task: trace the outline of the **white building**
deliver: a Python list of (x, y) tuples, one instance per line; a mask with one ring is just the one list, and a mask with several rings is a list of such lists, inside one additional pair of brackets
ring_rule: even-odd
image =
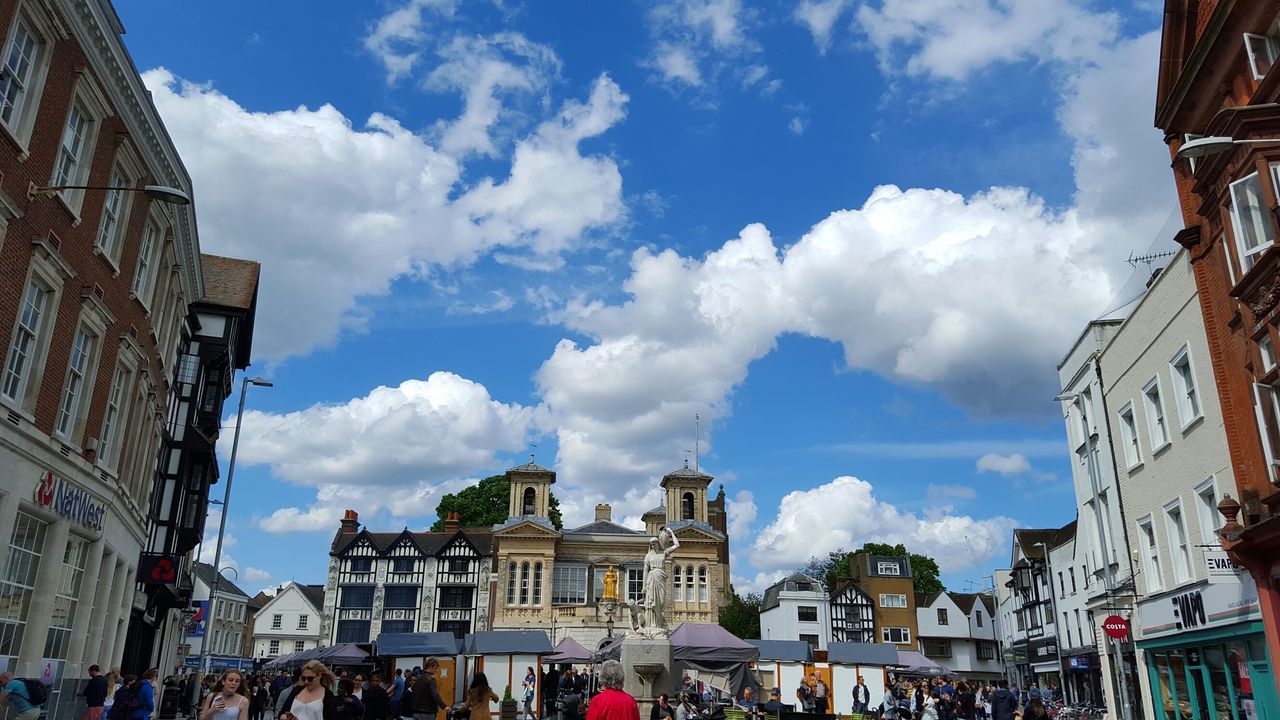
[(1059, 631), (1058, 645), (1062, 661), (1062, 681), (1060, 686), (1065, 700), (1071, 703), (1092, 703), (1103, 700), (1097, 641), (1083, 583), (1088, 573), (1088, 554), (1081, 548), (1088, 545), (1087, 541), (1081, 542), (1076, 523), (1074, 532), (1061, 534), (1058, 545), (1051, 548), (1048, 569), (1054, 597), (1052, 605)]
[(760, 630), (763, 640), (806, 640), (814, 650), (826, 650), (831, 640), (831, 625), (830, 610), (826, 590), (821, 582), (804, 574), (797, 573), (765, 589), (763, 596), (760, 614)]
[(917, 594), (916, 605), (918, 642), (924, 655), (953, 671), (967, 678), (995, 680), (1003, 673), (996, 641), (995, 604), (992, 596), (967, 593), (938, 592), (930, 594)]
[[(1189, 694), (1182, 669), (1198, 665), (1226, 668), (1198, 687), (1199, 702), (1218, 708), (1218, 718), (1238, 707), (1241, 715), (1264, 717), (1274, 700), (1271, 669), (1265, 653), (1257, 590), (1247, 572), (1233, 572), (1215, 536), (1223, 521), (1216, 507), (1223, 494), (1235, 484), (1189, 252), (1182, 249), (1150, 284), (1147, 292), (1101, 355), (1106, 401), (1117, 445), (1114, 471), (1119, 478), (1137, 574), (1138, 603), (1131, 633), (1137, 642), (1143, 716), (1173, 720), (1198, 696)], [(1217, 562), (1222, 572), (1210, 575)]]
[(193, 606), (198, 610), (194, 627), (183, 636), (187, 667), (196, 667), (206, 639), (210, 642), (209, 649), (212, 669), (248, 666), (244, 661), (248, 649), (244, 647), (245, 629), (248, 622), (248, 596), (224, 575), (218, 583), (218, 590), (213, 607), (213, 617), (208, 616), (212, 585), (215, 581), (212, 565), (198, 562), (194, 567)]
[[(1014, 530), (1008, 586), (1012, 591), (1007, 599), (1008, 607), (1001, 607), (1002, 619), (1007, 623), (1001, 633), (1007, 675), (1022, 689), (1034, 682), (1041, 687), (1062, 683), (1058, 649), (1058, 627), (1053, 609), (1055, 601), (1050, 583), (1050, 551), (1075, 533), (1075, 521), (1059, 529), (1018, 529)], [(1004, 617), (1011, 617), (1012, 624)]]
[(252, 621), (252, 658), (273, 658), (314, 648), (319, 645), (321, 634), (321, 614), (324, 602), (324, 585), (305, 585), (290, 581), (278, 589), (255, 614)]

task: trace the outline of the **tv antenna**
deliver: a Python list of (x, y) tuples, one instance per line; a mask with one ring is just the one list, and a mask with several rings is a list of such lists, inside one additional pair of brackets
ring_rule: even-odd
[(1136, 270), (1139, 263), (1145, 263), (1150, 269), (1156, 260), (1173, 256), (1174, 252), (1153, 253), (1144, 255), (1135, 255), (1132, 251), (1126, 261), (1130, 266)]

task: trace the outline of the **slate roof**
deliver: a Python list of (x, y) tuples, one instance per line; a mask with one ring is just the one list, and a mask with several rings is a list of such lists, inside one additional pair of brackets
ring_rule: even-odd
[(657, 515), (656, 516), (666, 517), (666, 509), (665, 505), (660, 505), (644, 513), (641, 518)]
[(996, 612), (994, 596), (985, 593), (978, 596), (981, 600), (989, 615), (994, 617)]
[(247, 310), (253, 307), (259, 280), (261, 266), (258, 262), (201, 253), (201, 257), (205, 294), (201, 300), (206, 303)]
[(1075, 537), (1076, 521), (1074, 520), (1061, 528), (1018, 529), (1014, 530), (1014, 540), (1020, 547), (1024, 556), (1032, 560), (1041, 560), (1044, 556), (1043, 543), (1051, 549), (1058, 547)]
[[(201, 563), (197, 562), (193, 568), (193, 572), (199, 580), (212, 590), (215, 580), (215, 574), (212, 565), (205, 563)], [(225, 593), (242, 597), (248, 600), (249, 596), (224, 575), (218, 585), (220, 593)]]
[(963, 613), (967, 615), (971, 613), (978, 596), (973, 593), (967, 593), (949, 592), (947, 593)]
[(764, 592), (761, 605), (761, 612), (780, 606), (780, 595), (788, 582), (809, 582), (813, 584), (815, 591), (820, 592), (823, 586), (821, 582), (814, 578), (803, 573), (797, 572), (769, 586)]
[(324, 606), (324, 585), (302, 584), (297, 584), (298, 588), (310, 603), (311, 602), (317, 610), (323, 610)]
[(607, 520), (599, 520), (583, 526), (566, 531), (565, 534), (605, 534), (628, 535), (645, 535), (640, 531), (634, 530)]
[(509, 473), (514, 472), (537, 473), (541, 473), (556, 474), (550, 469), (539, 465), (532, 461), (512, 468), (507, 471)]
[(273, 598), (261, 590), (258, 594), (248, 600), (247, 607), (251, 612), (256, 612), (266, 605), (266, 604)]
[(942, 594), (942, 592), (935, 592), (931, 593), (915, 593), (915, 600), (917, 608), (926, 608), (931, 606)]
[[(492, 555), (492, 530), (488, 528), (462, 528), (458, 531), (438, 532), (413, 532), (407, 533), (427, 556), (435, 555), (451, 541), (458, 532), (462, 532), (482, 556)], [(330, 555), (336, 555), (344, 551), (358, 538), (367, 537), (379, 552), (385, 552), (406, 533), (402, 532), (376, 532), (362, 531), (354, 534), (338, 534), (335, 538)]]

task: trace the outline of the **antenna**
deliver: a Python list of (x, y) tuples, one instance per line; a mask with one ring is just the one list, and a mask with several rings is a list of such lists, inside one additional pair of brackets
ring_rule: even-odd
[(689, 468), (689, 460), (691, 451), (687, 449), (682, 451), (684, 454), (684, 468), (687, 469)]
[(698, 413), (695, 413), (695, 440), (694, 463), (694, 470), (699, 472), (700, 437), (700, 417)]
[(530, 443), (530, 464), (535, 464), (535, 454), (537, 446), (537, 443)]
[(1144, 263), (1150, 268), (1155, 261), (1164, 258), (1174, 256), (1174, 252), (1169, 252), (1155, 253), (1137, 256), (1131, 251), (1130, 255), (1126, 262), (1136, 270), (1138, 263)]

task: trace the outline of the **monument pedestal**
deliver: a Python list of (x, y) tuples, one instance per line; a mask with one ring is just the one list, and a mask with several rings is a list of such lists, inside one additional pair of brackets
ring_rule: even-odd
[(672, 647), (669, 638), (649, 638), (628, 636), (622, 641), (620, 661), (626, 672), (625, 690), (636, 699), (640, 707), (641, 717), (647, 717), (658, 695), (664, 692), (669, 692), (677, 685), (672, 675)]

